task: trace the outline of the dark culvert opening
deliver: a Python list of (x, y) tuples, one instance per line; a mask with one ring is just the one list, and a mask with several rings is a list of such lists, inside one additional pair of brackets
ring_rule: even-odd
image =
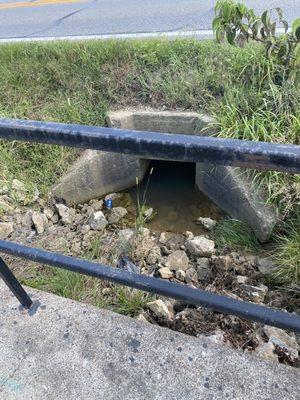
[[(152, 160), (143, 181), (139, 186), (138, 190), (135, 186), (130, 192), (133, 201), (137, 206), (137, 198), (139, 190), (140, 203), (145, 195), (145, 205), (154, 208), (156, 215), (147, 225), (151, 230), (158, 231), (164, 231), (183, 232), (189, 230), (196, 234), (204, 233), (203, 227), (195, 222), (198, 217), (210, 217), (217, 220), (221, 218), (221, 212), (206, 195), (195, 188), (195, 163), (176, 162), (157, 160)], [(152, 168), (153, 170), (147, 187), (148, 178)]]

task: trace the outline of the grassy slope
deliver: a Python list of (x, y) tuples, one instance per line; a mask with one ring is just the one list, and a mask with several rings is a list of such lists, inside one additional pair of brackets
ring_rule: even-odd
[[(280, 82), (280, 75), (271, 62), (267, 62), (261, 48), (257, 46), (249, 46), (243, 49), (206, 42), (180, 40), (172, 42), (163, 41), (59, 43), (41, 44), (13, 44), (0, 46), (0, 116), (41, 120), (50, 120), (103, 126), (107, 111), (112, 108), (144, 105), (158, 107), (207, 110), (216, 116), (221, 136), (300, 144), (300, 90), (287, 82)], [(9, 180), (16, 176), (30, 186), (37, 185), (44, 193), (63, 171), (74, 157), (74, 151), (61, 148), (44, 146), (15, 143), (0, 143), (1, 179)], [(281, 212), (288, 213), (300, 198), (300, 177), (272, 173), (260, 175), (259, 181), (269, 192), (270, 200), (279, 206)]]

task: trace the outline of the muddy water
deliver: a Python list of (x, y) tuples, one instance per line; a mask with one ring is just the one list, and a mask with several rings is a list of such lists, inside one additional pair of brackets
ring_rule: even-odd
[[(195, 189), (195, 164), (163, 161), (152, 161), (149, 169), (139, 189), (140, 199), (145, 191), (150, 170), (153, 168), (153, 172), (151, 176), (145, 197), (147, 206), (153, 207), (156, 213), (155, 217), (151, 221), (147, 223), (147, 227), (154, 231), (162, 231), (183, 232), (188, 230), (196, 234), (201, 234), (205, 232), (202, 226), (196, 224), (195, 221), (198, 217), (210, 217), (217, 220), (222, 217), (221, 211), (202, 193)], [(133, 202), (137, 204), (137, 188), (135, 187), (130, 190), (130, 194)]]

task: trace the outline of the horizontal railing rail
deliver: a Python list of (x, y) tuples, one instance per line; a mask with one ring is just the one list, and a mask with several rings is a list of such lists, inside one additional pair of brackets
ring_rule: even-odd
[(61, 123), (0, 119), (0, 138), (8, 140), (16, 140), (51, 144), (129, 154), (146, 158), (190, 162), (201, 162), (267, 170), (272, 170), (293, 173), (300, 173), (300, 146), (270, 143), (192, 135), (187, 135), (141, 131), (89, 126), (63, 124)]
[(60, 268), (121, 284), (134, 288), (184, 301), (191, 304), (198, 305), (210, 308), (222, 313), (232, 314), (242, 318), (285, 329), (300, 332), (300, 317), (288, 312), (281, 311), (247, 302), (233, 299), (199, 289), (195, 289), (185, 285), (173, 283), (160, 279), (126, 271), (100, 264), (35, 248), (28, 247), (16, 243), (0, 240), (0, 252), (6, 253), (14, 256)]
[[(17, 140), (92, 149), (130, 154), (145, 158), (197, 162), (206, 162), (223, 165), (228, 165), (265, 170), (273, 170), (294, 173), (300, 173), (300, 146), (246, 141), (208, 137), (113, 129), (109, 128), (30, 121), (1, 119), (0, 124), (0, 138), (10, 140)], [(149, 292), (171, 297), (192, 304), (207, 307), (222, 313), (232, 314), (242, 318), (293, 331), (300, 332), (300, 317), (295, 314), (278, 310), (244, 301), (236, 300), (220, 295), (155, 278), (125, 271), (80, 259), (26, 246), (8, 241), (0, 240), (0, 252), (14, 256), (106, 280)], [(0, 274), (6, 283), (24, 307), (29, 308), (32, 302), (26, 292), (1, 258), (0, 260)]]

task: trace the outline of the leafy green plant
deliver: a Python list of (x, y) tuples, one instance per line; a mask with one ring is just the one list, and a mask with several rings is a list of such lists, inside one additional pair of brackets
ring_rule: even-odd
[[(294, 20), (291, 31), (289, 31), (289, 27), (287, 22), (284, 18), (281, 8), (277, 7), (273, 9), (264, 11), (260, 17), (256, 16), (253, 9), (247, 8), (243, 3), (237, 3), (233, 0), (217, 0), (215, 7), (215, 17), (213, 21), (213, 27), (217, 41), (222, 42), (226, 38), (227, 42), (233, 45), (240, 45), (251, 40), (262, 43), (265, 48), (267, 57), (274, 60), (277, 64), (283, 67), (292, 81), (300, 78), (300, 17)], [(284, 34), (278, 35), (276, 31), (278, 25), (284, 28)]]

